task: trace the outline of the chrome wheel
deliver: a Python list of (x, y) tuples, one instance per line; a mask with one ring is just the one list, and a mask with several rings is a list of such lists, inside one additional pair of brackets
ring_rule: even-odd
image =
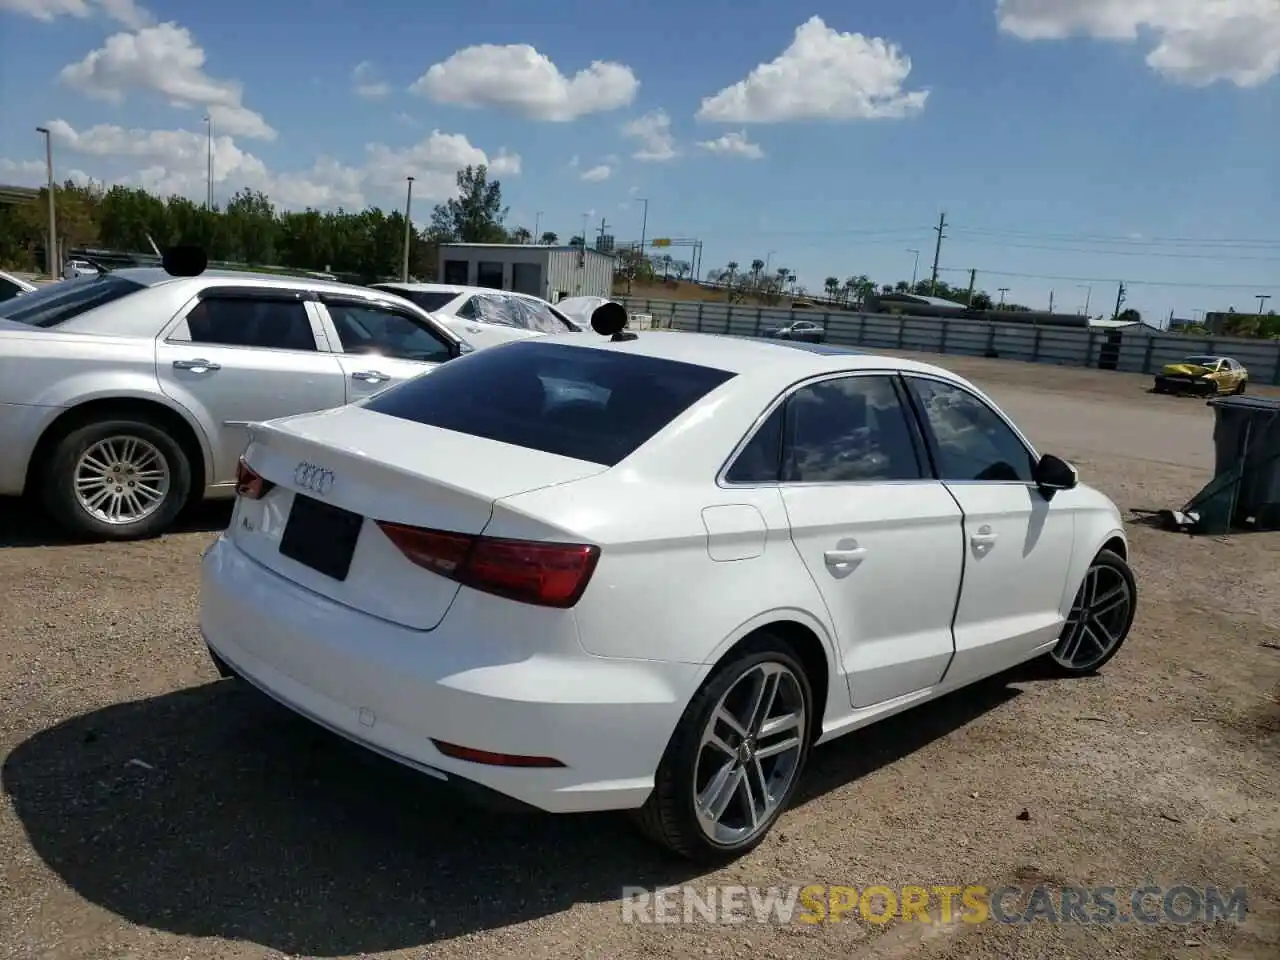
[(1060, 640), (1050, 656), (1061, 666), (1075, 672), (1085, 672), (1106, 660), (1123, 640), (1131, 622), (1134, 598), (1130, 583), (1121, 570), (1108, 564), (1095, 563), (1088, 571), (1076, 597)]
[(768, 661), (753, 665), (740, 676), (721, 697), (702, 731), (693, 777), (694, 809), (700, 829), (713, 844), (737, 845), (768, 828), (799, 772), (808, 724), (804, 693), (798, 677), (784, 664)]
[(157, 511), (164, 503), (170, 491), (171, 477), (169, 464), (159, 449), (149, 441), (133, 436), (112, 436), (96, 442), (81, 455), (74, 469), (74, 491), (77, 502), (86, 513), (102, 522), (114, 525), (126, 525), (141, 521)]

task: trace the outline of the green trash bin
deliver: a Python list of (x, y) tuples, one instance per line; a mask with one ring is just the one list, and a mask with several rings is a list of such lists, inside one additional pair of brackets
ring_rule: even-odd
[(1230, 396), (1207, 401), (1215, 413), (1214, 443), (1215, 447), (1215, 477), (1185, 508), (1183, 512), (1199, 514), (1201, 532), (1224, 533), (1233, 528), (1280, 530), (1280, 399), (1245, 396)]

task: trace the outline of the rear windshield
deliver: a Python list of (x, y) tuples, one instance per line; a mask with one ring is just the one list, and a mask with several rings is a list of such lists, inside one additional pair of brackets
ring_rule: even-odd
[(397, 295), (414, 303), (421, 308), (429, 312), (438, 310), (458, 297), (457, 292), (421, 291), (407, 290), (390, 286), (378, 286), (377, 289)]
[(612, 351), (541, 342), (532, 339), (487, 348), (375, 395), (362, 404), (368, 409), (393, 417), (611, 467), (619, 463), (702, 397), (730, 379), (734, 374), (709, 367)]
[(109, 274), (53, 282), (34, 291), (0, 303), (0, 318), (41, 328), (54, 327), (87, 312), (145, 288), (142, 284)]

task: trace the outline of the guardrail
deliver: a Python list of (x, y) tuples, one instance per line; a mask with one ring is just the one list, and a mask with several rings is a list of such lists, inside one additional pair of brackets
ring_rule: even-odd
[(826, 342), (842, 345), (964, 355), (1152, 374), (1163, 366), (1194, 354), (1229, 355), (1244, 365), (1255, 383), (1280, 384), (1280, 341), (1158, 333), (1146, 328), (1073, 328), (1025, 323), (848, 312), (798, 311), (707, 302), (660, 300), (623, 297), (617, 299), (632, 313), (652, 314), (654, 325), (689, 331), (755, 337), (798, 320), (812, 321), (826, 328)]

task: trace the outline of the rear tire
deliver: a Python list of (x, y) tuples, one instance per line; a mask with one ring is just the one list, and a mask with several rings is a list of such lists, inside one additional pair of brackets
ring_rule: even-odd
[(1063, 677), (1077, 677), (1095, 674), (1118, 653), (1127, 638), (1136, 614), (1137, 588), (1135, 578), (1127, 562), (1115, 552), (1103, 550), (1094, 558), (1073, 600), (1070, 616), (1065, 624), (1058, 643), (1043, 659), (1053, 672)]
[[(763, 633), (718, 668), (688, 704), (657, 769), (654, 789), (645, 805), (632, 815), (638, 826), (650, 839), (685, 858), (709, 865), (735, 860), (761, 843), (792, 799), (810, 753), (814, 698), (806, 671), (787, 642), (769, 633)], [(767, 704), (762, 710), (750, 710), (757, 691)]]
[(1235, 395), (1240, 395), (1245, 393), (1247, 384), (1247, 381), (1241, 381), (1235, 389), (1234, 392)]
[(155, 423), (141, 419), (122, 417), (93, 421), (74, 429), (56, 443), (40, 475), (40, 492), (45, 505), (55, 522), (74, 538), (122, 541), (154, 537), (168, 528), (186, 504), (192, 484), (191, 466), (179, 443)]

